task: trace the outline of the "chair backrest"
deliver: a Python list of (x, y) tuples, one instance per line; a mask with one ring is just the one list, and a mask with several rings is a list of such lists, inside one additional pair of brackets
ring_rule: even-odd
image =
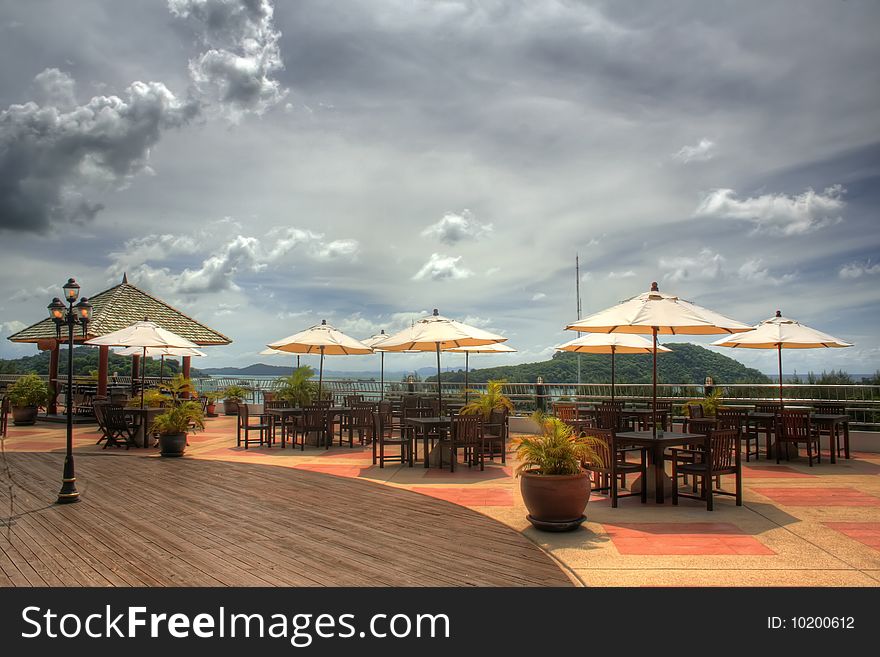
[(846, 415), (846, 406), (842, 403), (828, 403), (826, 402), (815, 405), (815, 413), (833, 415)]
[(355, 406), (351, 412), (352, 424), (356, 427), (361, 427), (365, 428), (369, 427), (372, 421), (373, 409), (373, 404), (365, 404), (363, 405)]
[(811, 428), (810, 411), (798, 409), (784, 409), (778, 414), (777, 425), (777, 440), (783, 440), (804, 442), (810, 439)]
[(738, 436), (738, 430), (734, 429), (718, 429), (709, 431), (709, 444), (712, 472), (731, 468), (735, 466), (736, 456), (736, 443)]
[(249, 404), (245, 403), (241, 403), (238, 405), (238, 409), (239, 423), (243, 426), (248, 425), (250, 412)]
[(506, 435), (509, 423), (509, 411), (506, 408), (502, 409), (491, 409), (488, 421), (489, 426), (487, 432), (489, 435), (496, 436)]
[(603, 402), (596, 412), (596, 423), (598, 428), (610, 430), (620, 430), (622, 423), (622, 413), (617, 404), (613, 405)]
[(274, 400), (264, 401), (264, 409), (269, 409), (286, 408), (290, 406), (290, 403), (285, 400), (281, 399), (272, 399)]
[(313, 402), (313, 405), (319, 408), (323, 409), (327, 409), (332, 407), (334, 403), (333, 399), (317, 400)]
[(610, 469), (613, 456), (614, 444), (614, 430), (607, 428), (591, 428), (586, 431), (589, 436), (595, 438), (594, 450), (598, 458), (595, 462), (591, 462), (587, 464), (593, 469), (597, 469), (601, 470)]
[(741, 431), (746, 421), (746, 413), (738, 409), (718, 409), (715, 415), (719, 429), (735, 429)]
[(106, 404), (103, 409), (104, 425), (107, 431), (111, 432), (124, 431), (130, 432), (132, 428), (125, 414), (123, 407), (119, 405), (110, 404)]
[(755, 404), (755, 408), (756, 412), (761, 413), (779, 413), (780, 409), (780, 404), (777, 402), (759, 402)]
[(686, 406), (687, 410), (687, 415), (691, 418), (704, 418), (704, 410), (701, 404), (688, 403)]
[(326, 411), (322, 406), (310, 406), (304, 407), (302, 413), (302, 424), (304, 428), (323, 428), (325, 421)]
[(478, 414), (476, 415), (464, 415), (458, 414), (452, 417), (452, 438), (455, 443), (460, 444), (477, 444), (482, 434), (482, 416)]
[(403, 418), (415, 418), (436, 417), (435, 412), (431, 407), (411, 407), (403, 410)]
[(95, 416), (99, 429), (103, 432), (105, 431), (104, 412), (107, 406), (108, 406), (112, 403), (108, 401), (96, 401), (93, 406)]
[(349, 395), (344, 395), (344, 405), (348, 407), (353, 407), (357, 402), (361, 402), (364, 400), (364, 396), (361, 394), (353, 394)]
[(440, 401), (435, 397), (430, 397), (426, 398), (422, 398), (420, 405), (423, 408), (429, 408), (432, 412), (432, 416), (439, 416), (441, 413), (441, 405)]
[(662, 412), (671, 413), (672, 411), (672, 401), (662, 401), (658, 400), (656, 403), (655, 409), (658, 413)]
[(553, 404), (554, 415), (559, 419), (566, 423), (574, 421), (578, 419), (577, 405), (573, 403), (557, 403), (559, 402)]
[(420, 397), (413, 395), (404, 395), (401, 399), (401, 409), (404, 410), (420, 406)]
[(274, 401), (276, 397), (277, 393), (273, 391), (263, 391), (262, 393), (263, 403), (265, 404)]
[(392, 422), (393, 403), (388, 400), (381, 400), (377, 405), (377, 412), (382, 415), (383, 421), (386, 424), (390, 425)]

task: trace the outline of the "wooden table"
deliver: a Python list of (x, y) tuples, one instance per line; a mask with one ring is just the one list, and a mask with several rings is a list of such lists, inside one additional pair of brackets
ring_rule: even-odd
[[(286, 448), (287, 430), (287, 418), (300, 416), (303, 412), (303, 407), (284, 407), (282, 408), (276, 408), (264, 409), (264, 413), (270, 420), (270, 436), (274, 436), (275, 422), (280, 420), (281, 424), (281, 447)], [(328, 418), (327, 437), (329, 444), (332, 445), (333, 436), (332, 421), (335, 417), (343, 415), (351, 412), (352, 408), (348, 407), (330, 407), (323, 410), (327, 413)]]
[[(844, 454), (846, 459), (850, 459), (849, 415), (810, 413), (810, 419), (813, 424), (830, 430), (829, 445), (832, 464), (836, 463), (836, 442), (835, 438), (838, 428), (843, 428), (844, 444)], [(747, 420), (759, 426), (762, 432), (766, 433), (766, 456), (769, 460), (772, 453), (770, 435), (775, 429), (775, 423), (778, 416), (774, 413), (752, 411), (747, 413)], [(787, 457), (795, 459), (801, 458), (796, 449), (793, 453), (789, 453)]]
[(156, 417), (166, 409), (158, 407), (148, 407), (144, 408), (136, 407), (125, 407), (123, 412), (135, 418), (137, 425), (137, 431), (134, 436), (135, 445), (146, 448), (151, 447), (150, 441), (146, 439), (148, 428)]
[(635, 446), (648, 448), (649, 463), (654, 466), (647, 469), (647, 482), (641, 482), (641, 478), (634, 483), (631, 490), (636, 493), (641, 490), (640, 486), (647, 485), (647, 496), (654, 498), (658, 504), (663, 504), (665, 493), (671, 493), (672, 486), (677, 484), (666, 474), (664, 454), (666, 448), (687, 445), (705, 445), (706, 436), (702, 434), (673, 432), (657, 432), (662, 435), (654, 436), (652, 431), (632, 431), (616, 433), (617, 440), (622, 444), (630, 444)]
[[(421, 436), (423, 440), (424, 464), (424, 468), (429, 468), (429, 433), (433, 430), (447, 430), (451, 428), (452, 422), (451, 417), (445, 416), (439, 416), (437, 417), (425, 417), (419, 418), (411, 417), (401, 419), (404, 425), (413, 427)], [(418, 434), (414, 442), (416, 445), (418, 438)]]

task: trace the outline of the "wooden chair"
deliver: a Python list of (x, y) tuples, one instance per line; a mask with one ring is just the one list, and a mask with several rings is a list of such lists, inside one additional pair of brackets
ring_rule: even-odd
[[(387, 420), (391, 417), (377, 411), (371, 414), (373, 423), (373, 434), (372, 447), (373, 465), (379, 462), (379, 467), (384, 468), (385, 461), (408, 463), (409, 467), (413, 467), (415, 458), (414, 441), (411, 433), (398, 431)], [(399, 446), (399, 455), (392, 455), (386, 454), (386, 447)]]
[[(104, 429), (106, 440), (104, 446), (104, 450), (108, 447), (120, 447), (125, 446), (127, 450), (132, 446), (136, 444), (134, 439), (137, 429), (129, 419), (122, 406), (106, 404), (103, 410)], [(149, 427), (144, 426), (143, 431), (145, 444), (148, 439), (149, 433)]]
[[(589, 430), (589, 435), (597, 440), (595, 450), (599, 458), (596, 462), (586, 462), (581, 464), (585, 469), (593, 473), (594, 487), (590, 490), (597, 491), (610, 491), (613, 509), (617, 507), (619, 498), (633, 496), (637, 494), (632, 492), (624, 494), (619, 494), (619, 488), (625, 485), (625, 475), (637, 473), (642, 474), (641, 503), (647, 503), (647, 450), (643, 447), (625, 447), (618, 444), (613, 430), (594, 428)], [(635, 463), (626, 460), (626, 455), (632, 452), (640, 452), (640, 463)]]
[[(237, 440), (237, 446), (241, 446), (244, 441), (244, 447), (247, 451), (250, 442), (256, 442), (261, 446), (264, 444), (271, 446), (270, 424), (266, 420), (265, 414), (251, 412), (250, 404), (242, 403), (239, 406)], [(259, 436), (258, 440), (249, 439), (251, 430), (257, 432)], [(251, 416), (257, 418), (257, 423), (253, 425), (250, 421)]]
[(801, 442), (806, 444), (809, 466), (813, 466), (813, 445), (816, 449), (816, 460), (821, 464), (821, 455), (819, 447), (819, 432), (814, 428), (810, 419), (810, 411), (806, 410), (783, 409), (777, 418), (775, 437), (775, 443), (776, 463), (780, 463), (780, 454), (782, 446), (786, 446), (786, 459), (789, 459), (787, 445), (794, 443), (796, 450)]
[(306, 435), (310, 433), (317, 433), (319, 436), (318, 445), (324, 444), (328, 449), (333, 434), (328, 435), (328, 428), (327, 413), (324, 408), (317, 406), (309, 406), (303, 408), (302, 413), (296, 420), (295, 429), (292, 440), (292, 447), (296, 447), (296, 436), (298, 432), (301, 437), (301, 452), (304, 448)]
[[(765, 441), (765, 455), (768, 460), (771, 455), (771, 450), (772, 440), (777, 421), (776, 417), (770, 420), (763, 420), (758, 421), (754, 424), (755, 430), (759, 436), (763, 434)], [(755, 413), (771, 413), (777, 417), (781, 407), (779, 402), (756, 402), (755, 407)]]
[[(829, 435), (829, 441), (830, 449), (835, 450), (838, 457), (842, 456), (843, 448), (841, 440), (840, 424), (834, 425), (824, 422), (816, 424), (820, 438), (823, 435)], [(846, 415), (846, 406), (841, 402), (825, 402), (814, 406), (814, 412), (819, 414), (836, 415)]]
[[(374, 409), (374, 405), (369, 402), (364, 402), (354, 402), (354, 406), (347, 416), (347, 424), (349, 448), (353, 448), (353, 440), (354, 432), (357, 431), (360, 444), (364, 444), (365, 440), (369, 440), (373, 425), (373, 420), (372, 416)], [(340, 434), (339, 444), (342, 446), (342, 437)]]
[[(678, 497), (705, 500), (708, 512), (714, 510), (714, 496), (719, 494), (736, 497), (736, 506), (742, 506), (742, 482), (741, 449), (739, 443), (738, 431), (734, 429), (710, 430), (705, 449), (672, 449), (672, 474), (673, 482), (677, 482), (677, 477), (684, 472), (701, 479), (701, 495), (681, 493), (677, 485), (673, 485), (672, 498), (673, 505), (678, 505)], [(731, 493), (715, 486), (716, 481), (720, 483), (720, 476), (732, 473), (735, 477), (735, 492)]]
[[(96, 443), (96, 445), (107, 439), (107, 433), (104, 418), (104, 412), (107, 406), (111, 403), (107, 401), (96, 401), (93, 407), (96, 420), (98, 425), (99, 431), (101, 434)], [(118, 406), (122, 406), (117, 404), (116, 404)]]
[(482, 415), (463, 415), (459, 414), (452, 417), (452, 424), (448, 442), (450, 450), (450, 472), (455, 472), (458, 448), (463, 448), (465, 458), (470, 468), (479, 460), (480, 470), (484, 471), (484, 445), (482, 421)]
[(587, 423), (586, 421), (581, 419), (579, 415), (576, 403), (553, 403), (554, 415), (563, 422), (572, 427), (578, 435), (583, 431)]
[(623, 406), (623, 402), (602, 401), (596, 411), (595, 416), (595, 422), (596, 428), (616, 431), (621, 431), (624, 429)]
[[(718, 409), (716, 412), (716, 423), (718, 429), (736, 429), (739, 433), (739, 437), (745, 444), (745, 448), (746, 461), (750, 462), (750, 456), (754, 455), (757, 461), (759, 458), (759, 448), (758, 431), (748, 423), (746, 412), (738, 409)], [(754, 439), (755, 446), (753, 453), (751, 450), (751, 444)]]
[(490, 460), (494, 460), (495, 454), (500, 454), (502, 464), (506, 464), (506, 454), (509, 435), (509, 412), (505, 409), (493, 409), (490, 413), (488, 421), (483, 424), (483, 435), (484, 447), (487, 451)]
[(655, 424), (666, 431), (672, 431), (672, 402), (664, 401), (657, 401), (653, 416), (641, 416), (639, 423), (640, 430), (651, 430)]

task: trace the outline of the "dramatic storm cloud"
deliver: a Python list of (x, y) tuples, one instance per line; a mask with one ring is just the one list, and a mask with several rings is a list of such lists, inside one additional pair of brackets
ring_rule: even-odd
[[(358, 337), (401, 328), (431, 310), (503, 331), (518, 353), (474, 358), (482, 366), (546, 358), (549, 347), (574, 337), (562, 329), (575, 319), (579, 286), (582, 314), (591, 313), (646, 290), (654, 280), (665, 290), (745, 322), (758, 322), (780, 308), (789, 316), (856, 344), (851, 350), (798, 350), (786, 358), (786, 368), (872, 372), (880, 367), (880, 237), (876, 209), (880, 203), (880, 41), (876, 38), (880, 4), (861, 0), (735, 4), (680, 0), (664, 2), (437, 0), (173, 0), (123, 3), (106, 0), (3, 2), (0, 17), (0, 255), (8, 294), (0, 300), (2, 332), (39, 320), (67, 277), (76, 276), (89, 296), (118, 282), (123, 276), (234, 339), (232, 346), (211, 350), (203, 365), (249, 365), (267, 343), (325, 319)], [(394, 354), (385, 361), (397, 371), (431, 365), (431, 355)], [(736, 358), (772, 373), (774, 354), (743, 349)], [(332, 370), (376, 368), (375, 356), (331, 359)], [(0, 340), (0, 356), (31, 354), (34, 349)], [(463, 358), (449, 354), (446, 363), (463, 367)]]

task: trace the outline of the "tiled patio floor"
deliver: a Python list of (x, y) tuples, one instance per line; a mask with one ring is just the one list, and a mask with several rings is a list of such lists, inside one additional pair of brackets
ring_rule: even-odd
[[(682, 500), (680, 506), (641, 504), (637, 498), (623, 499), (615, 510), (605, 496), (594, 494), (587, 509), (588, 520), (579, 530), (561, 535), (538, 532), (529, 525), (511, 464), (487, 463), (485, 473), (459, 466), (455, 472), (387, 464), (384, 469), (372, 465), (369, 447), (320, 449), (236, 448), (234, 418), (221, 417), (209, 420), (208, 430), (191, 438), (187, 458), (284, 466), (332, 476), (354, 478), (405, 489), (474, 509), (523, 533), (573, 572), (586, 585), (860, 586), (880, 586), (880, 454), (860, 452), (852, 460), (809, 466), (797, 460), (780, 466), (762, 459), (744, 465), (744, 506), (736, 507), (732, 498), (716, 498), (716, 510), (710, 513), (698, 501)], [(25, 429), (12, 426), (6, 444), (7, 451), (63, 451), (63, 426), (41, 425)], [(94, 428), (76, 427), (76, 451), (101, 452)], [(113, 450), (121, 458), (156, 457), (155, 450)]]

